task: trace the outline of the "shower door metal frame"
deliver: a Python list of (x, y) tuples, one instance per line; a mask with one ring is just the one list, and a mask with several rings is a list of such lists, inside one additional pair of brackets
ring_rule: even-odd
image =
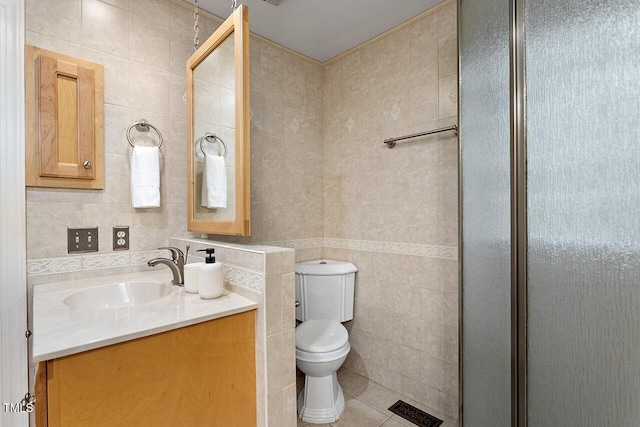
[(511, 166), (511, 308), (511, 414), (513, 427), (527, 427), (527, 224), (526, 151), (526, 97), (524, 35), (524, 0), (510, 0), (510, 56)]
[[(511, 161), (510, 170), (511, 228), (511, 427), (527, 427), (527, 209), (526, 186), (526, 99), (524, 43), (524, 0), (509, 0), (510, 30), (510, 133), (511, 137), (510, 150)], [(458, 339), (459, 343), (459, 390), (463, 390), (464, 379), (462, 361), (463, 343), (462, 331), (463, 327), (463, 267), (463, 243), (462, 239), (463, 225), (463, 188), (459, 186), (459, 240), (459, 320), (460, 330)], [(458, 183), (462, 183), (462, 141), (459, 140), (459, 157)], [(458, 54), (458, 93), (461, 93), (461, 74), (462, 68), (460, 55)], [(460, 26), (461, 4), (458, 0), (458, 53), (460, 52)], [(459, 403), (459, 420), (464, 426), (463, 411), (464, 401)], [(462, 116), (458, 102), (458, 117)]]
[(463, 426), (463, 359), (462, 355), (463, 345), (463, 296), (462, 292), (463, 274), (463, 243), (462, 239), (463, 229), (462, 213), (463, 199), (462, 176), (462, 145), (460, 128), (461, 124), (461, 104), (460, 100), (461, 88), (461, 71), (462, 71), (460, 50), (461, 30), (461, 25), (460, 21), (461, 13), (461, 0), (456, 0), (456, 23), (457, 27), (456, 38), (457, 60), (457, 75), (458, 79), (457, 84), (458, 101), (457, 106), (458, 128), (458, 172), (457, 176), (458, 180), (458, 388), (459, 392), (458, 409), (458, 419), (461, 427)]

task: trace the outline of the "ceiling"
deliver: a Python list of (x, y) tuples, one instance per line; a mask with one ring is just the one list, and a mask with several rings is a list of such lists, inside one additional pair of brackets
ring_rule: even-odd
[[(324, 62), (404, 22), (441, 2), (442, 0), (284, 0), (276, 7), (264, 0), (245, 0), (239, 2), (249, 6), (251, 31), (288, 48), (320, 62)], [(231, 12), (231, 0), (199, 0), (200, 7), (222, 18), (227, 18)]]

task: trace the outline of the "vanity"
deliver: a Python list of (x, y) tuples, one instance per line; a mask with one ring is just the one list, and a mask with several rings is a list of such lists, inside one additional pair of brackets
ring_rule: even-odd
[(217, 299), (203, 300), (196, 294), (187, 294), (182, 287), (171, 285), (171, 273), (166, 271), (127, 274), (46, 284), (34, 287), (33, 305), (34, 319), (33, 358), (38, 370), (36, 376), (36, 426), (112, 426), (116, 425), (155, 426), (188, 426), (199, 425), (247, 427), (256, 424), (255, 302), (229, 291)]

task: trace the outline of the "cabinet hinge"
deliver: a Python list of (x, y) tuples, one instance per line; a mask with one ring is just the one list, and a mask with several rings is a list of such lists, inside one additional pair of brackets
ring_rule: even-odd
[(28, 330), (25, 333), (25, 337), (28, 338), (30, 338), (32, 335), (32, 331)]

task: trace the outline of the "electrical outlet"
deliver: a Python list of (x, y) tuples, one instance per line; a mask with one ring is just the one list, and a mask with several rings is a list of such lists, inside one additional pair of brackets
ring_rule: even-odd
[(113, 229), (113, 251), (125, 250), (129, 249), (129, 226), (114, 226)]
[(98, 252), (98, 227), (82, 228), (75, 228), (71, 227), (67, 229), (68, 247), (68, 253)]

